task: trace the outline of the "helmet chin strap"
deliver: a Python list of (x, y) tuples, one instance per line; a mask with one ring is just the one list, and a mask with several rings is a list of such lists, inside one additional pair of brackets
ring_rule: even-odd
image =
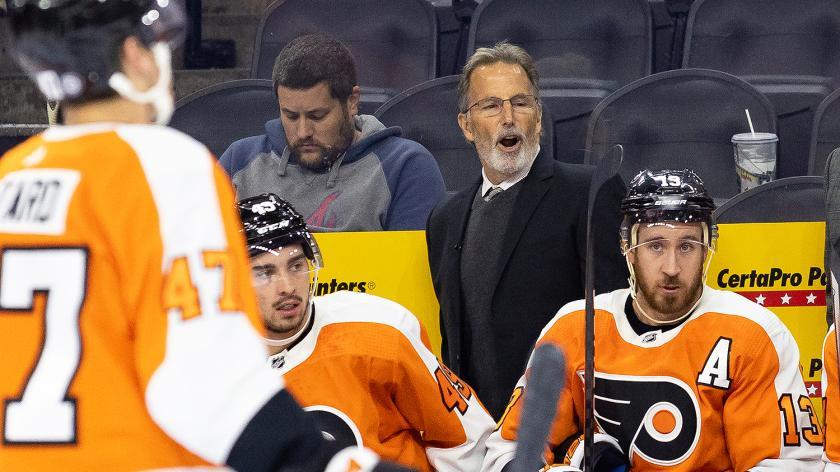
[(299, 326), (299, 329), (290, 337), (283, 339), (272, 339), (263, 337), (263, 340), (266, 345), (273, 347), (285, 348), (299, 339), (306, 330), (305, 329), (309, 322), (314, 310), (314, 295), (316, 290), (318, 278), (318, 269), (316, 269), (314, 274), (313, 281), (310, 286), (308, 301), (305, 315)]
[(171, 89), (172, 80), (171, 57), (171, 51), (169, 45), (164, 42), (157, 42), (151, 48), (152, 53), (159, 72), (158, 80), (151, 88), (142, 92), (137, 90), (127, 76), (121, 72), (116, 72), (110, 77), (108, 82), (109, 86), (125, 98), (136, 103), (153, 105), (155, 112), (155, 123), (162, 125), (168, 124), (174, 110), (174, 102)]
[(277, 347), (284, 348), (290, 345), (300, 338), (304, 331), (312, 315), (314, 302), (310, 299), (306, 311), (306, 313), (300, 325), (300, 329), (291, 336), (287, 338), (278, 340), (279, 339), (271, 339), (263, 336), (263, 340), (266, 345), (273, 347)]

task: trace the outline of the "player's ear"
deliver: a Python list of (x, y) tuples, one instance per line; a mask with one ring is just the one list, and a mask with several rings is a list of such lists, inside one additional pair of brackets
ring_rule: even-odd
[(123, 73), (134, 85), (137, 90), (146, 90), (156, 83), (159, 71), (153, 55), (152, 51), (143, 45), (137, 37), (130, 36), (123, 42), (120, 57)]

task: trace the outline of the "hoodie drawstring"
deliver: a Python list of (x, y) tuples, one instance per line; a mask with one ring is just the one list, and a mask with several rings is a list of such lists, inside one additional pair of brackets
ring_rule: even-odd
[(326, 185), (327, 188), (331, 188), (335, 187), (338, 178), (340, 166), (347, 152), (343, 153), (332, 163)]
[[(280, 156), (278, 161), (279, 165), (278, 175), (282, 177), (286, 175), (290, 156), (290, 153), (287, 148)], [(276, 155), (276, 151), (271, 152)]]

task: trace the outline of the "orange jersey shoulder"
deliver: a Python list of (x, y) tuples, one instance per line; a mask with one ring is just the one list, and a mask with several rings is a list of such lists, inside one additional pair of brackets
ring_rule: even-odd
[[(0, 397), (6, 399), (6, 407), (0, 410), (5, 430), (0, 452), (0, 470), (52, 470), (57, 463), (67, 470), (124, 470), (207, 463), (175, 440), (150, 413), (149, 404), (158, 404), (148, 387), (159, 367), (167, 364), (167, 302), (179, 310), (189, 305), (188, 293), (181, 294), (181, 305), (166, 299), (172, 266), (166, 255), (179, 238), (166, 234), (172, 226), (162, 208), (181, 204), (159, 184), (162, 179), (189, 179), (181, 166), (201, 167), (210, 192), (203, 194), (209, 207), (218, 207), (220, 199), (231, 206), (230, 215), (217, 217), (222, 251), (227, 249), (226, 239), (232, 238), (236, 246), (243, 247), (232, 208), (232, 194), (206, 149), (177, 132), (159, 127), (93, 125), (55, 128), (22, 144), (0, 159), (0, 344), (4, 360), (0, 365)], [(171, 168), (149, 169), (163, 158), (149, 158), (155, 149), (165, 154), (168, 147), (186, 154), (172, 157)], [(251, 327), (256, 324), (256, 309), (250, 302)], [(244, 248), (238, 260), (245, 270)]]
[(365, 445), (386, 459), (409, 465), (420, 470), (449, 470), (453, 465), (465, 470), (478, 470), (484, 451), (484, 440), (492, 428), (493, 422), (468, 385), (456, 377), (429, 351), (421, 325), (413, 315), (396, 303), (369, 295), (350, 292), (338, 292), (315, 299), (315, 323), (311, 332), (285, 355), (282, 371), (289, 390), (306, 409), (317, 414), (321, 424), (335, 438), (343, 437), (344, 445)]

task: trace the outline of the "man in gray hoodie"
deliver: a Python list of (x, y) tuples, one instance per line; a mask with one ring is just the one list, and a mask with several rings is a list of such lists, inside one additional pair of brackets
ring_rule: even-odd
[(424, 230), (428, 214), (445, 196), (445, 187), (441, 173), (431, 154), (421, 144), (400, 137), (401, 131), (399, 127), (386, 127), (373, 116), (357, 114), (360, 95), (353, 58), (348, 49), (338, 41), (321, 34), (307, 34), (294, 39), (278, 54), (272, 76), (279, 103), (280, 118), (266, 123), (266, 134), (235, 141), (221, 157), (220, 162), (232, 178), (239, 200), (268, 192), (277, 194), (288, 201), (306, 217), (309, 228), (316, 231)]

